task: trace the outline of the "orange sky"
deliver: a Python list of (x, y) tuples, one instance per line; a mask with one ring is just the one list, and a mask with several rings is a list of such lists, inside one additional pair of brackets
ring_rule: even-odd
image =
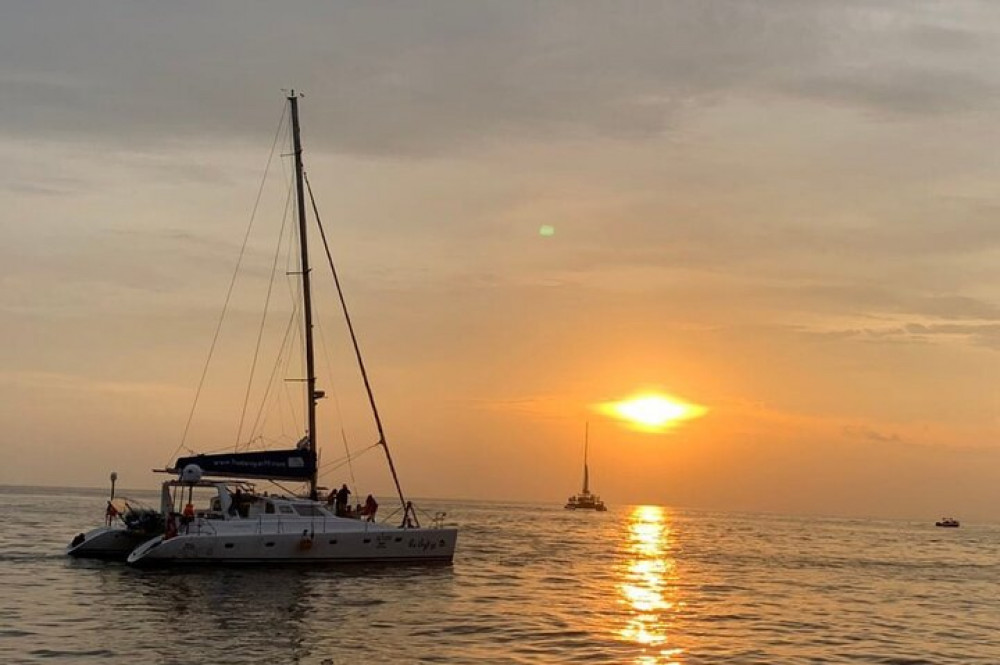
[[(126, 487), (149, 488), (180, 440), (282, 106), (281, 87), (301, 87), (306, 163), (329, 231), (404, 485), (412, 495), (557, 502), (579, 489), (584, 422), (591, 422), (591, 485), (611, 504), (646, 502), (718, 509), (990, 520), (1000, 504), (1000, 226), (996, 222), (998, 72), (992, 67), (1000, 8), (958, 2), (944, 15), (934, 5), (626, 4), (549, 3), (306, 4), (298, 17), (276, 9), (179, 11), (69, 3), (12, 7), (0, 28), (4, 112), (0, 118), (0, 363), (0, 483), (101, 486), (114, 468)], [(235, 299), (188, 443), (199, 450), (233, 445), (284, 198), (278, 164)], [(342, 456), (341, 428), (355, 451), (376, 440), (328, 283), (316, 302), (333, 368), (322, 367), (321, 445), (326, 462)], [(648, 388), (707, 407), (707, 414), (659, 436), (629, 430), (595, 408)], [(383, 465), (371, 452), (353, 469), (361, 492), (391, 490)], [(268, 436), (295, 438), (292, 413), (275, 410)], [(329, 484), (351, 480), (345, 467), (326, 475)]]

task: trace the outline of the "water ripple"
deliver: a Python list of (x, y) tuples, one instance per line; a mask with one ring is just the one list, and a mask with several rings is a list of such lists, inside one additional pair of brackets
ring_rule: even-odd
[(118, 564), (69, 560), (60, 554), (69, 538), (100, 520), (104, 503), (100, 491), (0, 488), (10, 510), (0, 529), (0, 663), (153, 662), (167, 665), (198, 662), (331, 664), (340, 663), (633, 663), (640, 665), (731, 663), (863, 663), (895, 665), (1000, 663), (1000, 640), (995, 629), (1000, 608), (995, 586), (1000, 570), (1000, 527), (977, 524), (945, 535), (927, 525), (902, 522), (800, 518), (676, 511), (659, 507), (636, 507), (589, 515), (566, 512), (557, 507), (478, 503), (440, 505), (462, 526), (454, 567), (419, 568), (283, 569), (268, 568), (136, 571)]

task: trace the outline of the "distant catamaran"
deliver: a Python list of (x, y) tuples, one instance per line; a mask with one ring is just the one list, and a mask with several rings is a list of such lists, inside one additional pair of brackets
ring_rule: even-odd
[(586, 423), (585, 430), (584, 469), (582, 491), (577, 495), (569, 497), (564, 509), (573, 510), (583, 510), (606, 511), (607, 509), (604, 503), (599, 496), (592, 494), (589, 489), (589, 471), (587, 462), (587, 458), (589, 443), (589, 423)]

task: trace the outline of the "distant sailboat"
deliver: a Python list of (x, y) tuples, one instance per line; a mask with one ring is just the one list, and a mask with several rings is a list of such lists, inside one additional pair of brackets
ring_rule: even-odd
[(568, 510), (592, 510), (600, 512), (606, 511), (607, 508), (599, 496), (591, 493), (589, 489), (589, 470), (587, 461), (589, 444), (589, 423), (586, 424), (585, 430), (584, 469), (582, 490), (579, 494), (570, 497), (564, 507)]

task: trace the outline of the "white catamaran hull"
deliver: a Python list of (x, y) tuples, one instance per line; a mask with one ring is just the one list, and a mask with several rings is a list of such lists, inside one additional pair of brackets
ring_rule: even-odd
[(391, 528), (374, 526), (366, 530), (311, 532), (307, 528), (290, 530), (287, 525), (281, 530), (265, 528), (263, 533), (255, 527), (261, 526), (252, 522), (247, 529), (224, 534), (200, 533), (182, 534), (166, 540), (161, 536), (140, 545), (126, 558), (129, 565), (142, 566), (224, 563), (366, 563), (410, 562), (417, 563), (450, 563), (453, 559), (457, 538), (457, 528)]
[(152, 538), (152, 534), (139, 532), (120, 527), (100, 527), (78, 535), (66, 549), (66, 554), (73, 557), (125, 561), (130, 553), (138, 546)]

